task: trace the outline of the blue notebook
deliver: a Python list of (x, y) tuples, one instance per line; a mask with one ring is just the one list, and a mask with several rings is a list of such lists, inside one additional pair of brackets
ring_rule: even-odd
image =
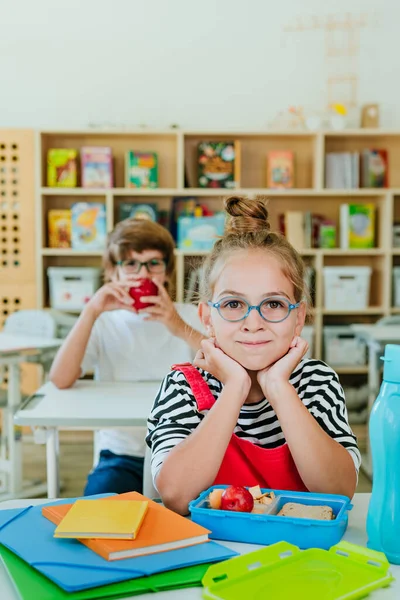
[[(237, 553), (218, 543), (211, 541), (193, 546), (152, 555), (108, 562), (76, 540), (70, 539), (58, 539), (53, 537), (55, 525), (41, 515), (42, 504), (21, 509), (0, 510), (0, 542), (26, 562), (46, 576), (67, 592), (72, 592), (153, 574), (192, 565), (222, 561), (237, 555)], [(66, 499), (61, 502), (71, 502), (71, 499)]]

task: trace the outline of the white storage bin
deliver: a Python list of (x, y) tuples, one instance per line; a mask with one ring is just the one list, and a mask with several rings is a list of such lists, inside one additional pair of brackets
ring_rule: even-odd
[(396, 307), (400, 307), (400, 267), (394, 267), (393, 270), (393, 305)]
[(309, 348), (305, 356), (305, 357), (310, 358), (314, 357), (313, 356), (314, 348), (314, 327), (309, 325), (307, 326), (308, 325), (304, 326), (301, 333), (301, 337), (307, 341), (309, 345)]
[(358, 339), (350, 327), (345, 326), (326, 326), (323, 328), (324, 342), (324, 360), (330, 366), (366, 365), (367, 356), (367, 347), (365, 341)]
[(367, 308), (369, 304), (370, 282), (372, 269), (367, 266), (353, 267), (323, 267), (324, 279), (324, 303), (326, 309), (339, 310), (355, 310)]
[(50, 294), (50, 306), (55, 309), (69, 311), (81, 311), (99, 287), (101, 283), (101, 269), (88, 267), (49, 267), (47, 270), (49, 280)]

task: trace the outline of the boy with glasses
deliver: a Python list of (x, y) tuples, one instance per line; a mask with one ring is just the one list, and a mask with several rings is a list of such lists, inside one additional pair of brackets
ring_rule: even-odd
[[(168, 292), (175, 270), (174, 241), (169, 232), (159, 224), (146, 220), (128, 219), (119, 223), (110, 234), (103, 258), (105, 284), (94, 295), (84, 308), (77, 322), (57, 354), (50, 373), (50, 379), (58, 388), (68, 388), (86, 372), (93, 372), (97, 381), (131, 381), (160, 380), (173, 362), (187, 362), (192, 360), (204, 336), (199, 331), (201, 324), (194, 304), (174, 304)], [(145, 428), (132, 427), (123, 429), (96, 431), (96, 445), (100, 450), (99, 462), (89, 475), (84, 495), (112, 492), (142, 491), (145, 444)], [(142, 279), (151, 279), (158, 288), (158, 295), (140, 298), (141, 302), (150, 303), (148, 308), (137, 310), (129, 292), (130, 288), (138, 286)]]

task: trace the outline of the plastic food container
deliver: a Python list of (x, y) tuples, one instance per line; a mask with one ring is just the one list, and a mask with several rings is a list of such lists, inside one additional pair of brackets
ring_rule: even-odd
[[(348, 523), (348, 511), (353, 509), (349, 497), (337, 495), (262, 489), (262, 493), (274, 491), (276, 497), (270, 505), (265, 505), (263, 514), (249, 513), (243, 513), (209, 508), (208, 498), (211, 490), (230, 487), (226, 485), (219, 485), (211, 487), (190, 503), (189, 507), (193, 521), (211, 530), (210, 538), (215, 539), (263, 545), (270, 545), (281, 541), (285, 541), (295, 545), (302, 549), (315, 548), (329, 549), (340, 541), (346, 530)], [(335, 518), (329, 521), (276, 515), (287, 502), (295, 502), (307, 505), (322, 505), (331, 507)]]

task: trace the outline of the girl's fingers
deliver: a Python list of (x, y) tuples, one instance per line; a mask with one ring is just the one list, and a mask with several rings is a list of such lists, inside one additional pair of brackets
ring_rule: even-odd
[(165, 312), (158, 307), (154, 306), (148, 306), (150, 307), (143, 308), (138, 311), (140, 315), (140, 313), (146, 313), (153, 316), (157, 316), (161, 317), (165, 315)]
[(165, 299), (166, 298), (170, 299), (170, 297), (164, 285), (164, 284), (159, 283), (155, 278), (152, 278), (153, 284), (154, 282), (159, 291), (159, 295), (163, 298)]
[(159, 296), (141, 296), (140, 299), (143, 302), (147, 302), (153, 304), (161, 305), (162, 304), (164, 300)]

